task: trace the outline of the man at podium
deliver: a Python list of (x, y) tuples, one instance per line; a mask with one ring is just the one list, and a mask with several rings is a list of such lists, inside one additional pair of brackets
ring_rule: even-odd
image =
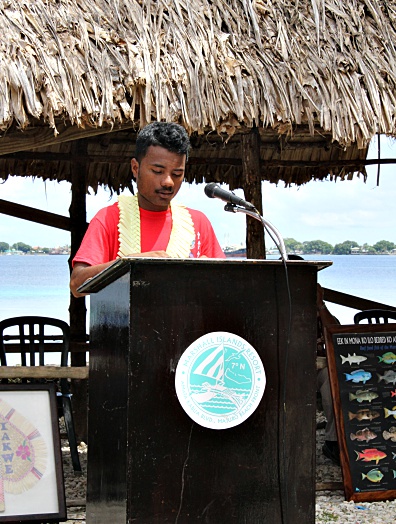
[(190, 142), (186, 130), (176, 123), (155, 122), (148, 125), (139, 132), (136, 142), (135, 156), (131, 161), (131, 169), (136, 182), (138, 193), (132, 196), (121, 195), (116, 203), (99, 211), (91, 221), (80, 247), (73, 261), (73, 269), (70, 282), (71, 291), (75, 297), (84, 296), (77, 291), (78, 287), (110, 265), (115, 259), (127, 256), (134, 257), (148, 257), (197, 258), (201, 257), (218, 258), (225, 258), (209, 220), (202, 212), (172, 203), (183, 181), (190, 148)]

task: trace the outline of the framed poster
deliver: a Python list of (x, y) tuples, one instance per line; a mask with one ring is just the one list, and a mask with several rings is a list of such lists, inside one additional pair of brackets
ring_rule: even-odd
[(396, 324), (335, 325), (325, 328), (325, 336), (328, 364), (340, 451), (340, 456), (346, 499), (356, 501), (376, 501), (396, 498)]
[(0, 522), (19, 522), (23, 521), (36, 522), (66, 521), (66, 510), (56, 397), (54, 384), (45, 384), (41, 385), (25, 384), (18, 385), (0, 384)]

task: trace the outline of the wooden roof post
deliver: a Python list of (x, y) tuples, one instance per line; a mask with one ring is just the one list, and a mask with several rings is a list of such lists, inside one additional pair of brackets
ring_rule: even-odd
[[(71, 222), (71, 256), (69, 262), (71, 267), (71, 262), (79, 247), (86, 230), (86, 174), (88, 164), (80, 162), (71, 162), (72, 178), (71, 195), (71, 204), (69, 210)], [(77, 299), (70, 294), (70, 305), (69, 309), (70, 319), (71, 341), (71, 366), (86, 366), (86, 356), (85, 352), (76, 352), (79, 346), (85, 345), (86, 339), (86, 311), (85, 298), (79, 298)], [(74, 380), (72, 384), (74, 420), (78, 439), (87, 442), (87, 381)], [(81, 158), (87, 155), (87, 145), (85, 140), (77, 140), (73, 143), (71, 155)]]
[[(262, 214), (262, 197), (261, 184), (260, 161), (260, 135), (256, 126), (250, 132), (241, 136), (242, 161), (243, 177), (243, 185), (245, 200), (253, 203), (258, 211)], [(260, 222), (250, 217), (246, 217), (246, 237), (247, 259), (265, 259), (265, 247), (264, 230)]]

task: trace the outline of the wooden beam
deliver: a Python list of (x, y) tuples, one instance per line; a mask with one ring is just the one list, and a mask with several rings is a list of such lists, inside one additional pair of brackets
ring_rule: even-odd
[(268, 167), (307, 167), (311, 168), (318, 167), (353, 167), (359, 165), (366, 166), (382, 164), (380, 165), (396, 164), (396, 159), (363, 159), (355, 158), (357, 159), (343, 160), (345, 159), (316, 161), (304, 160), (282, 160), (278, 159), (270, 160), (261, 160), (261, 165)]
[(330, 482), (326, 482), (316, 483), (316, 491), (342, 491), (344, 490), (344, 486), (343, 482), (339, 481), (332, 481)]
[[(85, 164), (75, 163), (72, 166), (72, 196), (69, 211), (72, 224), (71, 233), (71, 255), (69, 261), (70, 272), (72, 270), (71, 263), (80, 245), (85, 233), (87, 225), (86, 218), (86, 182), (89, 165)], [(86, 307), (85, 298), (76, 298), (70, 294), (70, 305), (69, 309), (70, 319), (70, 330), (71, 338), (70, 342), (71, 352), (71, 365), (86, 367), (86, 354), (74, 352), (73, 351), (75, 345), (86, 341)], [(75, 429), (79, 439), (87, 443), (87, 384), (76, 381), (72, 383), (72, 392), (74, 396), (73, 409)], [(83, 158), (87, 152), (87, 144), (86, 140), (76, 140), (72, 145), (72, 152), (71, 156)]]
[(324, 300), (337, 304), (351, 308), (359, 310), (376, 309), (385, 309), (389, 310), (396, 311), (396, 307), (390, 306), (385, 304), (348, 294), (330, 289), (326, 288), (323, 288), (323, 296)]
[[(86, 498), (82, 499), (67, 499), (66, 502), (66, 507), (70, 508), (81, 507), (85, 507), (86, 505)], [(79, 521), (74, 521), (77, 522)]]
[(18, 161), (33, 161), (56, 162), (66, 162), (83, 164), (100, 163), (112, 163), (116, 164), (125, 163), (130, 163), (131, 155), (129, 152), (124, 158), (119, 154), (107, 154), (106, 152), (97, 155), (75, 156), (68, 153), (58, 152), (60, 153), (52, 152), (26, 151), (22, 152), (0, 155), (0, 161), (6, 159), (10, 159)]
[[(337, 160), (312, 161), (308, 160), (283, 160), (279, 159), (267, 160), (260, 160), (261, 169), (264, 167), (271, 168), (284, 167), (288, 168), (293, 167), (321, 168), (326, 167), (332, 168), (339, 167), (351, 167), (377, 165), (385, 165), (396, 164), (396, 158), (392, 159), (369, 159), (371, 160), (357, 158), (353, 160), (345, 160), (341, 159)], [(211, 165), (231, 165), (238, 166), (242, 165), (243, 161), (242, 159), (229, 157), (225, 158), (220, 157), (216, 158), (205, 158), (190, 156), (188, 163), (194, 165), (206, 164)]]
[[(109, 154), (105, 152), (98, 155), (88, 155), (82, 156), (59, 152), (60, 153), (37, 151), (25, 151), (17, 153), (0, 154), (0, 161), (6, 159), (10, 159), (18, 161), (35, 161), (58, 162), (76, 162), (80, 164), (102, 163), (109, 164), (130, 164), (131, 153), (127, 152), (125, 156), (118, 154)], [(314, 168), (327, 167), (331, 168), (340, 167), (349, 167), (379, 165), (387, 165), (396, 164), (396, 159), (357, 159), (351, 160), (327, 160), (321, 161), (299, 160), (283, 160), (279, 159), (267, 160), (260, 160), (261, 167), (301, 167)], [(218, 157), (212, 158), (195, 156), (192, 154), (189, 158), (188, 165), (215, 165), (242, 166), (242, 158), (224, 157)]]
[(89, 370), (88, 366), (82, 367), (72, 367), (50, 366), (0, 366), (0, 379), (6, 378), (10, 379), (19, 378), (35, 378), (56, 379), (61, 378), (82, 379), (87, 379), (89, 374)]
[(71, 229), (71, 222), (70, 218), (60, 215), (44, 211), (27, 206), (22, 205), (0, 199), (0, 213), (37, 223), (63, 230), (70, 231)]
[(22, 151), (26, 151), (34, 149), (53, 145), (57, 145), (63, 142), (73, 141), (89, 137), (112, 133), (123, 130), (132, 129), (136, 129), (135, 123), (129, 123), (118, 126), (111, 126), (104, 125), (103, 127), (93, 128), (85, 127), (84, 129), (80, 127), (61, 124), (57, 127), (58, 135), (49, 127), (40, 126), (29, 128), (23, 131), (19, 131), (15, 129), (4, 133), (0, 140), (0, 155)]
[[(45, 352), (55, 353), (59, 353), (62, 351), (63, 345), (61, 342), (45, 342)], [(89, 353), (89, 343), (80, 342), (73, 344), (73, 348), (70, 348), (70, 351), (74, 353)], [(6, 346), (6, 353), (21, 354), (21, 344), (19, 343), (8, 342), (5, 346)], [(14, 337), (19, 339), (19, 335)], [(10, 336), (10, 340), (12, 339)]]
[[(256, 127), (250, 133), (242, 135), (241, 140), (241, 148), (243, 179), (243, 185), (245, 200), (252, 203), (262, 215), (262, 199), (260, 169), (260, 136)], [(262, 224), (253, 218), (247, 217), (246, 239), (247, 255), (247, 259), (266, 259), (265, 248), (264, 230)]]
[[(57, 152), (33, 151), (23, 151), (16, 153), (12, 153), (0, 155), (0, 161), (8, 159), (18, 161), (24, 161), (29, 162), (33, 161), (48, 162), (66, 162), (84, 164), (99, 163), (112, 164), (130, 164), (132, 153), (127, 150), (124, 157), (120, 153), (112, 154), (105, 151), (99, 154), (82, 156), (77, 154), (73, 155), (69, 153)], [(190, 156), (187, 164), (196, 165), (215, 165), (219, 164), (240, 166), (242, 162), (240, 158), (225, 157), (213, 158)]]

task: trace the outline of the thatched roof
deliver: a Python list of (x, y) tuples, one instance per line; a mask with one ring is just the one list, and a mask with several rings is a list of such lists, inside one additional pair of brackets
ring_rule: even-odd
[[(262, 178), (296, 184), (329, 174), (344, 176), (354, 172), (365, 173), (364, 162), (369, 141), (377, 133), (396, 135), (396, 3), (383, 0), (226, 0), (2, 0), (0, 7), (0, 130), (0, 154), (15, 153), (12, 157), (0, 157), (0, 176), (6, 178), (9, 174), (41, 176), (45, 178), (69, 179), (69, 161), (73, 152), (70, 140), (106, 132), (106, 137), (88, 139), (88, 154), (100, 162), (91, 164), (89, 182), (91, 186), (107, 181), (115, 187), (129, 176), (128, 160), (133, 151), (133, 139), (138, 128), (153, 120), (178, 121), (192, 134), (195, 146), (190, 173), (192, 179), (223, 179), (236, 188), (240, 174), (241, 136), (255, 126), (260, 129)], [(202, 164), (203, 160), (212, 159), (212, 164)], [(20, 155), (28, 149), (31, 155)]]

